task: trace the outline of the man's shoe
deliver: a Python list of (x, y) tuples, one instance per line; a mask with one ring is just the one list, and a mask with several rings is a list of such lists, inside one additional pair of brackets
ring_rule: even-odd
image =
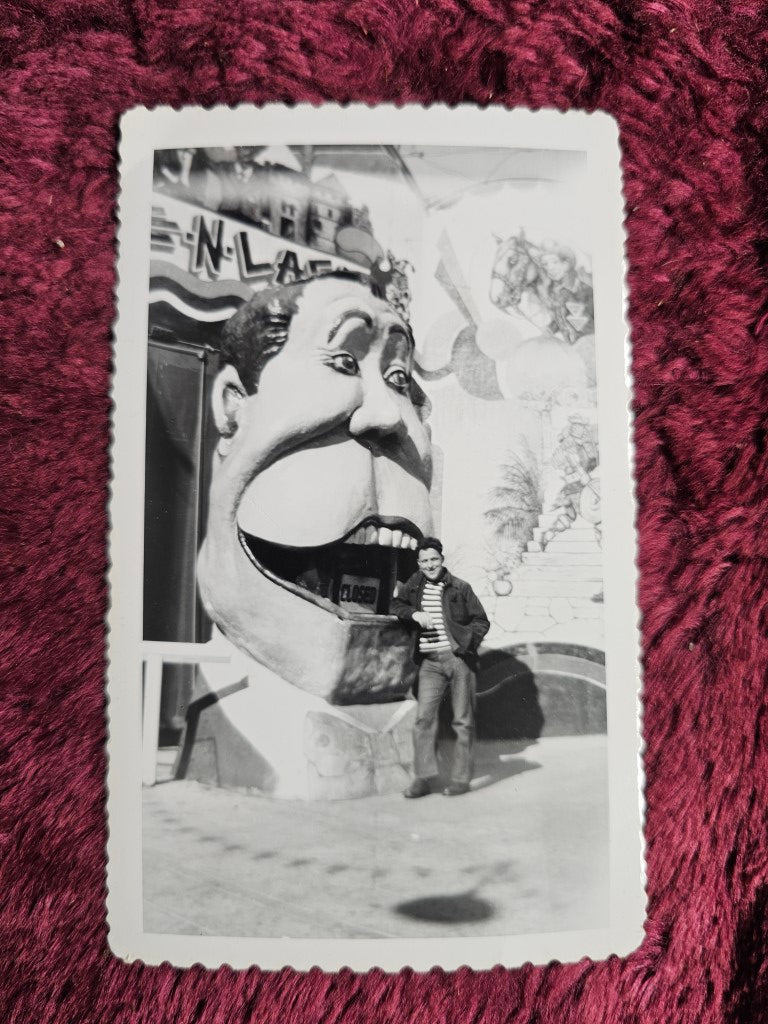
[(414, 799), (429, 795), (431, 791), (429, 783), (426, 779), (415, 778), (403, 793), (405, 798)]
[(443, 794), (447, 796), (453, 796), (462, 795), (468, 793), (470, 788), (469, 783), (450, 782), (443, 790)]

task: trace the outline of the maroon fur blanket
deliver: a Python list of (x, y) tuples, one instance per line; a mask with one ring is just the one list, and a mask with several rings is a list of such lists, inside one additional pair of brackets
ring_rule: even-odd
[[(768, 1004), (768, 915), (766, 703), (768, 568), (768, 329), (766, 275), (768, 256), (768, 11), (756, 0), (251, 0), (0, 0), (0, 422), (4, 451), (0, 512), (2, 722), (0, 748), (0, 1020), (20, 1024), (80, 1022), (348, 1024), (367, 1022), (748, 1022), (764, 1020)], [(644, 945), (627, 959), (475, 973), (336, 974), (129, 967), (108, 952), (105, 919), (105, 762), (104, 637), (110, 377), (118, 117), (132, 104), (229, 104), (280, 100), (466, 102), (608, 110), (620, 124), (624, 156), (635, 385), (647, 789), (648, 923)]]

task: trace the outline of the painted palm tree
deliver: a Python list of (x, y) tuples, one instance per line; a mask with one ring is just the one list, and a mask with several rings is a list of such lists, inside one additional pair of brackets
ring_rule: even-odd
[(519, 562), (526, 545), (533, 536), (533, 531), (543, 510), (543, 488), (539, 464), (529, 445), (525, 443), (520, 451), (508, 453), (507, 459), (500, 467), (500, 482), (489, 494), (490, 507), (484, 513), (485, 518), (492, 528), (496, 548), (500, 554), (497, 574), (500, 579), (508, 575), (514, 565)]

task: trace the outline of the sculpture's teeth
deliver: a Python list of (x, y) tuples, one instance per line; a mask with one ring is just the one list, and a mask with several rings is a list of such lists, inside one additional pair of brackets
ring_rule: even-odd
[(346, 538), (345, 543), (349, 544), (376, 545), (407, 550), (416, 548), (418, 541), (400, 529), (391, 529), (385, 526), (379, 527), (371, 525), (359, 527)]

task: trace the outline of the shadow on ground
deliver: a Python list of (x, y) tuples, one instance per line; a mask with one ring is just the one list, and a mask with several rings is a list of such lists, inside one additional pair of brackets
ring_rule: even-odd
[(470, 891), (453, 895), (439, 895), (419, 898), (401, 903), (393, 908), (396, 913), (412, 919), (440, 923), (459, 923), (478, 922), (487, 920), (494, 915), (494, 908), (491, 903), (474, 895)]
[[(483, 741), (475, 743), (473, 780), (471, 784), (472, 791), (489, 787), (520, 774), (541, 768), (540, 764), (519, 755), (530, 746), (536, 746), (537, 740), (518, 740), (514, 741)], [(441, 780), (447, 781), (450, 777), (454, 740), (450, 737), (440, 741), (438, 752), (438, 762)]]
[(475, 883), (472, 887), (453, 894), (442, 893), (402, 902), (393, 907), (394, 913), (417, 920), (438, 923), (469, 923), (485, 921), (497, 915), (500, 906), (479, 895), (486, 886), (498, 887), (498, 883), (515, 882), (519, 880), (518, 867), (509, 859), (491, 861), (482, 868), (479, 864)]

